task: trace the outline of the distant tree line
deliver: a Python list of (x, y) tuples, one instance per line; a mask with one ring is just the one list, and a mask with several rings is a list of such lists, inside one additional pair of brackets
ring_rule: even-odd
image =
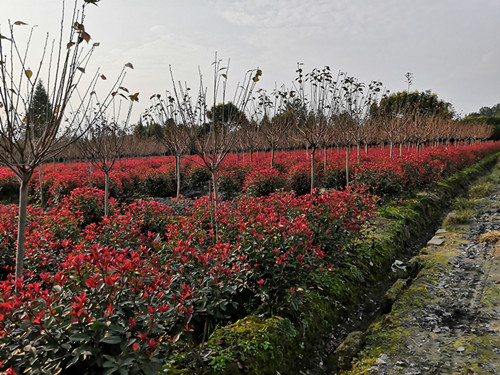
[(500, 140), (500, 103), (499, 103), (491, 107), (483, 107), (477, 112), (473, 112), (466, 116), (465, 121), (479, 121), (494, 127), (493, 136), (492, 134), (492, 139), (496, 140)]

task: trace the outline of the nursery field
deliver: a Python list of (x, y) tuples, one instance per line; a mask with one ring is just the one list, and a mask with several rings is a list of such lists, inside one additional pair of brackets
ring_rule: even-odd
[[(245, 356), (260, 353), (272, 355), (272, 339), (267, 340), (266, 326), (237, 354), (222, 350), (228, 339), (217, 336), (221, 330), (251, 315), (268, 318), (291, 341), (303, 341), (308, 326), (301, 326), (301, 307), (311, 302), (308, 293), (336, 288), (348, 268), (352, 278), (365, 271), (360, 264), (376, 266), (365, 250), (365, 239), (381, 207), (433, 187), (456, 172), (500, 151), (500, 143), (403, 149), (402, 156), (390, 156), (389, 150), (378, 147), (350, 155), (350, 170), (345, 174), (345, 150), (330, 149), (317, 157), (315, 192), (310, 193), (310, 161), (305, 150), (278, 153), (271, 164), (270, 156), (263, 152), (254, 155), (230, 154), (220, 167), (218, 185), (222, 199), (217, 202), (208, 194), (210, 175), (193, 156), (183, 158), (181, 169), (181, 197), (176, 197), (174, 158), (166, 156), (118, 161), (110, 176), (109, 216), (104, 217), (104, 174), (85, 162), (44, 164), (31, 181), (24, 278), (16, 281), (14, 274), (18, 208), (12, 204), (0, 205), (0, 369), (6, 373), (118, 374), (139, 373), (218, 373), (232, 366), (247, 372), (251, 370)], [(6, 169), (0, 169), (0, 194), (4, 202), (14, 201), (18, 185), (13, 175)], [(342, 302), (329, 300), (329, 304), (340, 311)], [(170, 197), (168, 205), (158, 198)]]

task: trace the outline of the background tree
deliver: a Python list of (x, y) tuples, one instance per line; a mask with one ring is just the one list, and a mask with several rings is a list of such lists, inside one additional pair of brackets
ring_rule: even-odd
[(265, 90), (260, 90), (258, 98), (258, 103), (253, 114), (258, 119), (254, 120), (258, 123), (258, 130), (261, 135), (263, 142), (271, 152), (270, 163), (270, 167), (274, 169), (275, 156), (278, 149), (283, 146), (285, 137), (289, 137), (289, 131), (294, 122), (293, 114), (285, 109), (286, 99), (286, 92), (275, 89), (270, 97)]
[(482, 107), (478, 112), (474, 112), (469, 114), (465, 117), (465, 122), (475, 122), (480, 121), (488, 125), (493, 126), (493, 132), (491, 136), (492, 140), (500, 140), (500, 103), (499, 103), (491, 107)]
[(203, 83), (203, 77), (200, 72), (200, 85), (197, 95), (192, 97), (190, 88), (180, 83), (176, 84), (171, 70), (173, 88), (172, 94), (167, 95), (166, 99), (171, 105), (167, 106), (166, 116), (171, 119), (177, 124), (182, 124), (187, 136), (191, 141), (193, 146), (193, 151), (199, 158), (192, 158), (192, 161), (207, 168), (211, 175), (215, 201), (217, 203), (219, 199), (217, 174), (220, 166), (227, 155), (233, 148), (237, 132), (245, 118), (241, 115), (244, 114), (248, 104), (251, 100), (255, 85), (262, 73), (260, 69), (248, 71), (242, 83), (237, 86), (232, 102), (238, 109), (237, 115), (231, 110), (226, 111), (227, 97), (227, 86), (228, 66), (223, 67), (216, 56), (213, 64), (214, 70), (211, 98), (208, 97), (208, 90)]
[(90, 113), (88, 117), (89, 124), (87, 132), (79, 139), (78, 143), (82, 152), (90, 161), (95, 167), (103, 172), (105, 177), (104, 185), (105, 191), (104, 213), (105, 217), (109, 216), (110, 175), (117, 161), (122, 155), (127, 134), (130, 115), (133, 103), (138, 100), (138, 93), (130, 95), (129, 104), (126, 117), (123, 121), (120, 121), (120, 110), (114, 111), (113, 116), (111, 116), (98, 109), (95, 113)]
[[(91, 78), (86, 90), (79, 92), (79, 98), (74, 104), (72, 113), (67, 110), (71, 107), (71, 97), (76, 93), (93, 51), (98, 43), (90, 44), (90, 35), (83, 24), (86, 6), (91, 0), (86, 0), (79, 12), (75, 3), (70, 29), (64, 28), (64, 19), (61, 20), (61, 31), (59, 39), (49, 44), (49, 36), (45, 38), (41, 55), (38, 61), (28, 61), (30, 46), (34, 31), (32, 27), (25, 47), (18, 44), (15, 29), (26, 25), (23, 21), (9, 22), (8, 35), (0, 35), (0, 50), (2, 54), (0, 62), (0, 163), (11, 169), (19, 182), (20, 187), (17, 243), (16, 252), (16, 279), (22, 278), (24, 267), (28, 194), (28, 185), (36, 168), (44, 161), (58, 154), (85, 132), (85, 127), (94, 125), (90, 122), (83, 123), (83, 114), (89, 110), (89, 98), (96, 89), (96, 83), (99, 78), (105, 79), (104, 75), (97, 73)], [(30, 117), (30, 111), (34, 106), (34, 99), (37, 85), (43, 74), (47, 83), (46, 93), (49, 99), (44, 120), (37, 116)], [(38, 66), (34, 71), (28, 66)], [(121, 82), (121, 75), (116, 82)], [(86, 49), (88, 43), (90, 48)]]
[[(175, 160), (176, 196), (179, 197), (181, 188), (181, 166), (182, 156), (186, 151), (190, 143), (190, 137), (183, 123), (177, 123), (173, 117), (175, 110), (175, 101), (162, 99), (158, 93), (150, 98), (152, 105), (146, 112), (144, 116), (152, 121), (156, 126), (154, 129), (156, 136), (174, 156)], [(171, 96), (167, 93), (167, 97), (174, 98)]]
[(298, 75), (295, 81), (294, 90), (290, 91), (288, 101), (289, 110), (293, 114), (295, 129), (310, 151), (310, 187), (312, 192), (316, 185), (315, 177), (316, 173), (316, 152), (326, 141), (329, 128), (329, 121), (333, 113), (337, 112), (339, 108), (339, 102), (342, 95), (341, 88), (340, 79), (341, 73), (335, 81), (330, 71), (330, 67), (326, 66), (322, 69), (314, 69), (310, 72), (304, 75), (300, 63), (297, 70)]
[(389, 94), (383, 97), (378, 105), (373, 105), (370, 111), (381, 114), (389, 114), (403, 109), (407, 107), (407, 111), (417, 111), (422, 115), (437, 115), (446, 118), (452, 118), (455, 114), (452, 104), (438, 98), (437, 94), (433, 93), (429, 90), (422, 92), (415, 91), (413, 92), (408, 92), (406, 91)]
[[(35, 129), (35, 133), (39, 138), (41, 135), (41, 130), (47, 119), (50, 114), (51, 109), (51, 105), (46, 91), (41, 80), (37, 84), (34, 93), (32, 102), (27, 115), (30, 123), (36, 124)], [(42, 166), (41, 162), (38, 166), (39, 190), (39, 201), (42, 208), (44, 204), (43, 185), (43, 179)]]

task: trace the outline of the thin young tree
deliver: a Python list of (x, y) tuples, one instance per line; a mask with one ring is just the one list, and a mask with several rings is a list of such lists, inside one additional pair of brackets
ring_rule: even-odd
[[(124, 146), (128, 130), (130, 115), (134, 101), (138, 101), (138, 92), (127, 97), (123, 95), (128, 102), (128, 108), (126, 112), (125, 118), (121, 121), (121, 104), (116, 106), (114, 100), (112, 103), (112, 108), (106, 108), (110, 111), (104, 111), (100, 108), (93, 112), (92, 110), (86, 117), (87, 123), (92, 124), (78, 142), (80, 149), (85, 156), (92, 164), (97, 169), (103, 172), (105, 177), (104, 186), (105, 193), (104, 212), (105, 217), (109, 216), (110, 176), (111, 172), (122, 155), (124, 150)], [(126, 88), (120, 87), (119, 90), (123, 90)]]
[[(151, 107), (145, 112), (144, 117), (146, 121), (150, 120), (159, 125), (159, 130), (156, 135), (160, 141), (166, 146), (167, 150), (173, 153), (175, 158), (176, 197), (179, 197), (181, 189), (181, 163), (183, 154), (186, 152), (190, 143), (189, 134), (184, 127), (184, 123), (179, 123), (172, 117), (175, 112), (175, 101), (163, 99), (159, 94), (151, 96)], [(174, 98), (167, 92), (166, 98)]]
[(300, 138), (304, 141), (307, 148), (310, 152), (310, 187), (311, 193), (316, 186), (315, 174), (316, 176), (316, 150), (330, 141), (331, 122), (332, 115), (338, 112), (341, 106), (341, 102), (343, 97), (342, 83), (344, 74), (339, 72), (338, 76), (334, 77), (331, 73), (330, 69), (327, 65), (322, 69), (313, 69), (310, 73), (304, 74), (300, 63), (297, 70), (298, 75), (295, 81), (294, 88), (290, 93), (289, 98), (290, 98), (289, 105), (293, 113), (295, 128)]
[(258, 97), (258, 101), (253, 114), (258, 125), (258, 130), (262, 137), (266, 146), (271, 151), (270, 163), (270, 167), (274, 169), (275, 158), (277, 150), (284, 144), (290, 129), (293, 124), (293, 116), (291, 112), (286, 110), (286, 103), (287, 93), (284, 89), (280, 90), (275, 88), (270, 97), (265, 90), (260, 90)]
[(247, 72), (242, 83), (238, 84), (231, 102), (238, 108), (238, 115), (234, 116), (228, 115), (224, 110), (218, 111), (217, 106), (224, 108), (228, 102), (227, 89), (228, 66), (224, 67), (216, 56), (213, 64), (214, 70), (211, 98), (209, 96), (208, 91), (203, 82), (203, 76), (200, 71), (200, 86), (196, 97), (192, 97), (190, 88), (180, 83), (176, 83), (170, 68), (173, 87), (172, 94), (167, 97), (168, 102), (172, 103), (166, 116), (174, 120), (176, 124), (181, 124), (192, 143), (194, 152), (198, 158), (191, 158), (193, 162), (205, 167), (211, 173), (214, 197), (216, 204), (219, 200), (218, 183), (218, 171), (222, 162), (233, 147), (237, 132), (240, 127), (247, 105), (253, 99), (252, 94), (262, 72), (259, 68)]
[[(85, 0), (81, 5), (75, 0), (69, 28), (65, 26), (64, 8), (60, 24), (60, 33), (58, 38), (51, 40), (48, 34), (43, 38), (42, 51), (38, 57), (32, 59), (30, 46), (37, 35), (34, 26), (27, 34), (27, 43), (18, 43), (17, 28), (26, 27), (23, 21), (9, 22), (8, 35), (0, 35), (0, 164), (5, 165), (13, 171), (20, 185), (17, 245), (16, 250), (16, 270), (15, 274), (17, 281), (23, 277), (27, 220), (28, 185), (36, 168), (44, 161), (56, 156), (66, 147), (77, 140), (92, 123), (82, 123), (82, 115), (88, 111), (90, 103), (89, 99), (96, 88), (97, 81), (105, 77), (98, 72), (88, 80), (83, 91), (78, 91), (92, 54), (98, 43), (91, 43), (91, 37), (84, 25), (86, 7), (90, 4), (96, 5), (97, 0)], [(33, 118), (28, 114), (33, 106), (37, 83), (43, 78), (45, 83), (50, 105), (46, 110), (46, 118)], [(79, 96), (70, 113), (71, 99), (76, 92)]]

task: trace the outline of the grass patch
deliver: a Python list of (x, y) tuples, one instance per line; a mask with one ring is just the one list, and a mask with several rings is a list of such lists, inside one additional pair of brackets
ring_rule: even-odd
[(491, 181), (485, 180), (486, 181), (481, 181), (477, 184), (471, 187), (470, 193), (470, 197), (474, 199), (478, 199), (487, 196), (488, 193), (490, 188), (493, 184)]
[(496, 243), (500, 241), (500, 231), (491, 231), (493, 232), (488, 232), (483, 234), (480, 238), (480, 242), (488, 243), (492, 244)]

